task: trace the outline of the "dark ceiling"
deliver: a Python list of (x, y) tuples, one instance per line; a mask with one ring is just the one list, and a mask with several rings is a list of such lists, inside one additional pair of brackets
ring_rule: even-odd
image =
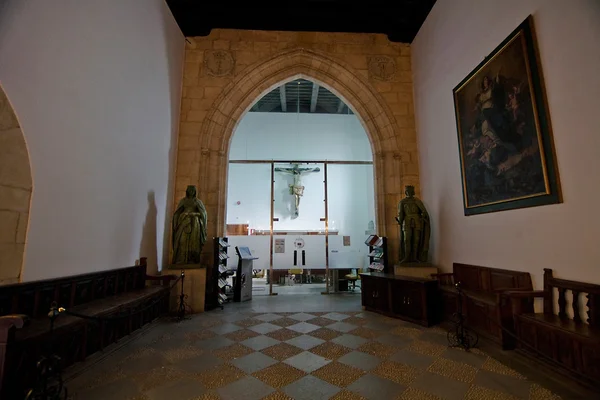
[(334, 32), (367, 33), (377, 33), (386, 34), (390, 41), (397, 42), (411, 43), (436, 0), (400, 0), (351, 2), (338, 0), (298, 0), (290, 2), (246, 2), (191, 0), (166, 0), (184, 35), (188, 37), (197, 36), (206, 36), (214, 28), (232, 29)]

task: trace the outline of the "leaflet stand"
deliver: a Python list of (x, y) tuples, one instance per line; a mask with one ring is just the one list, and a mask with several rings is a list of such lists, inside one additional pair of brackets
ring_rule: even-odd
[(380, 237), (376, 235), (370, 235), (364, 243), (369, 246), (369, 254), (368, 254), (370, 263), (369, 266), (369, 270), (377, 272), (389, 273), (388, 263), (387, 244), (387, 237)]
[(240, 302), (252, 300), (252, 282), (253, 260), (259, 259), (258, 257), (254, 257), (248, 247), (242, 247), (236, 246), (236, 252), (239, 258), (238, 262), (235, 287), (234, 292), (234, 302)]

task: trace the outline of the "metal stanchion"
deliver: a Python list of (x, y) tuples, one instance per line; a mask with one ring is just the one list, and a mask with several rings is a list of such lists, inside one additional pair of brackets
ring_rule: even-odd
[(190, 319), (186, 315), (186, 309), (188, 306), (185, 301), (186, 296), (184, 292), (184, 286), (185, 272), (183, 269), (181, 272), (181, 288), (180, 292), (178, 309), (177, 314), (177, 321), (180, 322), (186, 319)]
[(450, 347), (460, 347), (467, 351), (470, 349), (475, 347), (478, 343), (479, 338), (477, 333), (469, 329), (464, 326), (464, 316), (462, 312), (462, 300), (463, 296), (460, 282), (455, 284), (458, 294), (458, 300), (456, 316), (455, 327), (449, 330), (447, 334), (447, 339)]
[(57, 303), (53, 301), (48, 316), (50, 320), (50, 334), (49, 349), (46, 355), (41, 357), (36, 365), (37, 373), (37, 381), (35, 386), (26, 395), (25, 400), (66, 400), (68, 396), (67, 390), (63, 383), (62, 374), (61, 358), (55, 354), (52, 353), (54, 326), (55, 321), (61, 313), (61, 309), (57, 307)]

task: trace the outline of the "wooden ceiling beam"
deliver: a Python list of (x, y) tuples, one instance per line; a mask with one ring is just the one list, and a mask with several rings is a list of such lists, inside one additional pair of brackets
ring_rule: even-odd
[(313, 113), (316, 111), (317, 102), (318, 100), (319, 88), (320, 86), (316, 83), (313, 82), (311, 99), (310, 108), (310, 112)]
[(287, 100), (286, 93), (285, 84), (284, 84), (279, 87), (280, 95), (281, 108), (282, 112), (287, 112)]

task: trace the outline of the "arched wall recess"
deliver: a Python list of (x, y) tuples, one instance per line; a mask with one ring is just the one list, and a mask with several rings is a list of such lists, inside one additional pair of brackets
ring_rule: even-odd
[(32, 189), (32, 177), (28, 149), (20, 125), (13, 109), (4, 92), (0, 86), (0, 285), (19, 282), (24, 262)]

